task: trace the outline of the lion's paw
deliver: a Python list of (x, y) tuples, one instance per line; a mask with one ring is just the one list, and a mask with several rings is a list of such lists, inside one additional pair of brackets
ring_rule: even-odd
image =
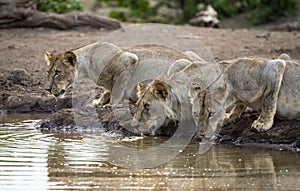
[(257, 130), (259, 132), (263, 132), (268, 130), (272, 127), (273, 123), (272, 121), (268, 122), (263, 122), (258, 119), (259, 120), (256, 120), (252, 123), (251, 128), (253, 128)]
[(231, 114), (230, 113), (226, 113), (224, 117), (223, 124), (223, 126), (225, 126), (231, 123), (237, 122), (236, 121), (237, 119), (236, 118), (232, 118)]

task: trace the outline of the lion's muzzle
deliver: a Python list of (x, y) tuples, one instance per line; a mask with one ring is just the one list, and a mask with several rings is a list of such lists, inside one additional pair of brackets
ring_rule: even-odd
[(131, 126), (135, 128), (137, 128), (139, 125), (139, 121), (135, 118), (133, 118), (131, 122)]
[(65, 92), (65, 89), (63, 89), (61, 90), (56, 93), (54, 93), (55, 98), (56, 97), (63, 96)]

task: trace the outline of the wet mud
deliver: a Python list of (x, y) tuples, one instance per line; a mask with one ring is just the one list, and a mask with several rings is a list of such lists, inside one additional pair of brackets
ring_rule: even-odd
[[(300, 124), (298, 120), (281, 120), (276, 118), (273, 127), (269, 130), (265, 132), (258, 132), (250, 127), (251, 125), (258, 116), (258, 112), (249, 112), (242, 114), (241, 118), (236, 121), (221, 128), (218, 134), (219, 135), (216, 142), (220, 144), (227, 144), (239, 146), (268, 148), (272, 149), (299, 152), (300, 150), (300, 130), (299, 132)], [(81, 131), (89, 129), (104, 130), (115, 135), (124, 136), (141, 135), (123, 127), (118, 119), (114, 114), (111, 107), (107, 107), (105, 108), (97, 108), (95, 111), (93, 108), (79, 109), (63, 109), (55, 113), (48, 119), (43, 120), (36, 125), (36, 128), (44, 132), (59, 131), (67, 132), (74, 131)], [(172, 123), (160, 128), (156, 133), (156, 136), (164, 136), (168, 137), (173, 135), (177, 128), (176, 124)], [(87, 114), (89, 109), (91, 109), (97, 113), (97, 119)], [(80, 124), (85, 124), (79, 128), (75, 118), (80, 118)], [(202, 141), (195, 136), (195, 141)], [(76, 117), (74, 118), (74, 113)]]

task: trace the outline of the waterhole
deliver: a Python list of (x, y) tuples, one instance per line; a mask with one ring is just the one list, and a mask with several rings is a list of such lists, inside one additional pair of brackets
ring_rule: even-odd
[[(127, 169), (112, 165), (106, 159), (115, 153), (110, 152), (115, 145), (111, 141), (117, 141), (124, 146), (139, 148), (155, 147), (167, 139), (162, 137), (124, 137), (118, 136), (111, 138), (109, 134), (84, 136), (75, 132), (70, 133), (64, 132), (57, 133), (49, 132), (40, 132), (33, 126), (46, 115), (9, 115), (1, 119), (0, 130), (0, 190), (120, 190), (228, 190), (238, 189), (255, 190), (296, 190), (300, 188), (300, 154), (291, 152), (236, 147), (223, 145), (213, 145), (209, 151), (203, 154), (198, 154), (199, 142), (193, 141), (184, 149), (180, 151), (179, 155), (161, 166), (155, 168), (143, 169), (136, 168)], [(153, 156), (152, 160), (158, 158), (162, 156)]]

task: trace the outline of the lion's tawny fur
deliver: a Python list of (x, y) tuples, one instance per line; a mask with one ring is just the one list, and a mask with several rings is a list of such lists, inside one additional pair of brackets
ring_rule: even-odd
[(49, 66), (48, 73), (48, 83), (47, 85), (50, 92), (57, 96), (63, 95), (65, 89), (69, 87), (73, 82), (75, 78), (88, 78), (95, 82), (99, 86), (103, 87), (105, 91), (99, 102), (100, 105), (104, 105), (110, 102), (110, 95), (116, 81), (121, 73), (125, 70), (129, 72), (134, 72), (136, 66), (141, 62), (151, 59), (156, 59), (168, 64), (170, 64), (179, 59), (196, 60), (197, 58), (196, 54), (190, 51), (186, 53), (164, 46), (152, 44), (138, 45), (126, 48), (121, 48), (109, 43), (96, 42), (92, 44), (60, 54), (56, 55), (48, 53), (45, 54), (45, 58)]
[[(259, 131), (266, 131), (272, 127), (275, 114), (280, 118), (289, 119), (300, 119), (300, 65), (298, 61), (290, 59), (289, 55), (283, 54), (277, 59), (272, 60), (254, 57), (233, 59), (221, 62), (229, 64), (223, 74), (224, 85), (215, 89), (209, 88), (203, 89), (203, 87), (191, 87), (190, 94), (193, 106), (193, 110), (197, 116), (195, 117), (199, 125), (199, 134), (205, 135), (209, 123), (216, 125), (224, 120), (224, 124), (230, 123), (237, 119), (244, 110), (249, 107), (260, 112), (259, 117), (253, 122), (252, 127)], [(224, 119), (224, 115), (215, 115), (223, 111), (233, 106), (235, 106)]]
[(207, 71), (209, 71), (217, 76), (221, 74), (216, 65), (211, 65), (202, 60), (192, 61), (184, 59), (181, 59), (174, 62), (169, 69), (166, 77), (160, 77), (154, 80), (150, 83), (146, 85), (140, 84), (137, 87), (138, 91), (138, 99), (136, 104), (136, 108), (132, 125), (137, 126), (141, 132), (146, 133), (155, 134), (155, 132), (163, 123), (164, 125), (170, 121), (178, 122), (191, 115), (190, 111), (188, 107), (190, 100), (188, 95), (188, 91), (192, 81), (196, 79), (204, 84), (208, 84), (207, 80), (209, 80), (206, 75)]

